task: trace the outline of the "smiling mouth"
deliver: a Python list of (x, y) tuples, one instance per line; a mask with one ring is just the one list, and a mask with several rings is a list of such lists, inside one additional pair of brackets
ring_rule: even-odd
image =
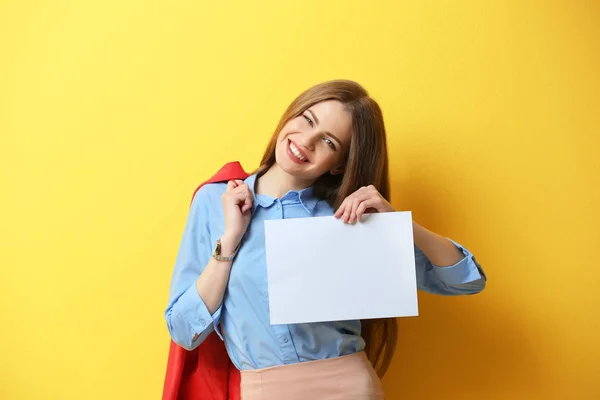
[(289, 139), (288, 148), (290, 154), (291, 152), (291, 156), (296, 158), (299, 162), (304, 163), (308, 163), (308, 159), (307, 158), (294, 143), (290, 140)]

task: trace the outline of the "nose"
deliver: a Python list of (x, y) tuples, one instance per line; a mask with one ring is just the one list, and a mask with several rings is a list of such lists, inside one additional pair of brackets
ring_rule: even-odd
[(306, 132), (302, 134), (297, 138), (297, 144), (310, 151), (314, 151), (318, 134)]

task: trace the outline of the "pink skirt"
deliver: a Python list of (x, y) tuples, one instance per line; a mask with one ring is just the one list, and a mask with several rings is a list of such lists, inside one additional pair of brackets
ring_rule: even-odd
[(241, 400), (380, 400), (384, 399), (383, 389), (380, 380), (364, 352), (360, 352), (351, 355), (333, 358), (254, 370), (247, 370), (241, 371)]

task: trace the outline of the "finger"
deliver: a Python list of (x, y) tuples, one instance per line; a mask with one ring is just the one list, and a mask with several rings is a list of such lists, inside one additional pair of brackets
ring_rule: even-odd
[(244, 184), (237, 187), (233, 192), (236, 200), (236, 204), (240, 205), (242, 212), (246, 212), (248, 210), (252, 208), (253, 202), (253, 197), (248, 185)]
[(347, 197), (338, 208), (334, 215), (335, 217), (339, 219), (343, 214), (345, 210), (345, 207), (348, 201), (349, 197)]
[(339, 219), (340, 219), (343, 221), (344, 216), (348, 205), (351, 200), (350, 196), (344, 200), (342, 204), (338, 210), (337, 214)]
[(344, 216), (341, 218), (346, 222), (352, 223), (356, 222), (356, 217), (355, 212), (361, 202), (367, 200), (373, 196), (373, 194), (363, 188), (361, 188), (347, 199), (348, 201), (345, 206), (344, 212)]
[(357, 209), (356, 212), (357, 217), (359, 221), (361, 221), (364, 214), (370, 209), (377, 209), (374, 207), (378, 200), (378, 199), (374, 198), (376, 199), (371, 199), (361, 202), (361, 203)]
[[(357, 199), (361, 200), (355, 204), (354, 202), (354, 206), (351, 215), (353, 222), (361, 220), (362, 216), (367, 209), (373, 205), (379, 204), (381, 199), (379, 192), (372, 187), (365, 187), (363, 191), (359, 194), (357, 194)], [(369, 205), (367, 205), (364, 210), (359, 213), (358, 212), (360, 205), (365, 202)]]
[(370, 187), (365, 186), (360, 188), (344, 199), (344, 200), (334, 215), (337, 219), (338, 218), (342, 217), (348, 206), (352, 202), (357, 198), (364, 200), (368, 198), (373, 195), (372, 191)]
[(378, 195), (378, 192), (372, 192), (368, 190), (367, 191), (365, 187), (365, 190), (361, 190), (355, 193), (354, 198), (361, 200), (359, 201), (364, 201), (369, 199)]
[(238, 187), (231, 192), (231, 196), (235, 199), (236, 204), (240, 204), (245, 203), (246, 199), (246, 198), (251, 195), (246, 191), (241, 188)]
[(238, 186), (233, 192), (237, 197), (237, 195), (246, 196), (252, 197), (252, 194), (248, 185), (243, 184), (243, 185)]
[(339, 219), (343, 214), (345, 206), (345, 205), (343, 202), (338, 209), (336, 211), (334, 215), (334, 217)]
[(338, 218), (343, 218), (344, 213), (346, 212), (348, 207), (350, 206), (357, 194), (357, 192), (354, 193), (346, 197), (334, 215)]
[(360, 205), (364, 203), (370, 199), (362, 200), (357, 198), (354, 202), (353, 201), (352, 208), (350, 214), (350, 221), (348, 221), (352, 224), (356, 222), (358, 220), (360, 220), (359, 215), (358, 217), (357, 210), (359, 209)]
[(360, 201), (357, 199), (352, 197), (346, 205), (342, 219), (345, 223), (349, 223), (351, 219), (352, 214), (352, 210), (355, 202)]
[(362, 216), (364, 212), (361, 207), (362, 204), (366, 203), (365, 210), (369, 208), (369, 204), (373, 204), (377, 202), (380, 197), (379, 193), (372, 185), (370, 186), (361, 188), (363, 189), (359, 197), (361, 201), (357, 205), (357, 206), (353, 211), (353, 215), (356, 219), (358, 221), (362, 220)]
[(244, 213), (252, 209), (253, 205), (253, 199), (252, 195), (248, 190), (248, 192), (244, 200), (244, 203), (242, 207), (242, 213)]
[(227, 186), (227, 187), (226, 191), (229, 192), (236, 188), (237, 186), (235, 182), (233, 181), (228, 181)]
[(360, 220), (360, 218), (357, 212), (360, 207), (360, 205), (364, 203), (366, 201), (368, 201), (372, 198), (370, 197), (365, 196), (361, 196), (356, 198), (352, 205), (351, 211), (349, 212), (350, 218), (349, 216), (349, 221), (352, 225), (353, 224)]

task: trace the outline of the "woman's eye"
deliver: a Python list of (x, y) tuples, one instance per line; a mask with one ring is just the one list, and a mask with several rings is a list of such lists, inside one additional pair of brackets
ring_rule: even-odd
[(330, 139), (326, 138), (324, 139), (325, 141), (328, 145), (330, 147), (334, 150), (336, 150), (336, 146), (335, 145)]
[(305, 114), (303, 114), (303, 116), (307, 121), (312, 128), (314, 124), (312, 120), (312, 119)]

